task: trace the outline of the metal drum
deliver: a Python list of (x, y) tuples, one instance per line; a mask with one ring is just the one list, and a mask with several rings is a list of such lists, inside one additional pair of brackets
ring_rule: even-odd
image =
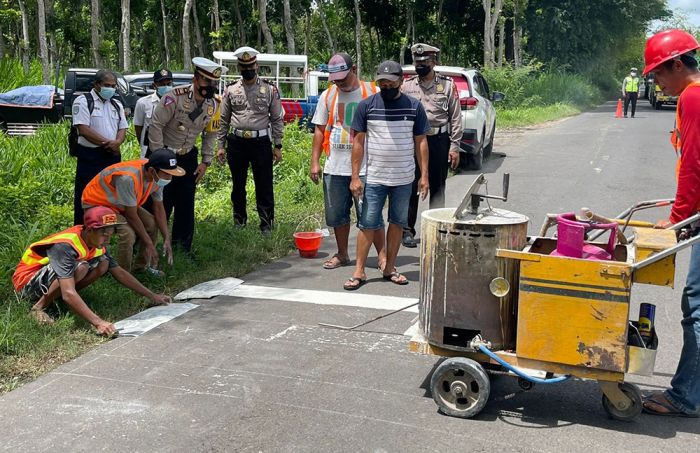
[(458, 219), (454, 217), (454, 208), (427, 210), (422, 213), (421, 234), (421, 269), (419, 315), (421, 329), (430, 344), (452, 350), (470, 350), (470, 343), (478, 334), (496, 349), (510, 349), (515, 347), (518, 261), (496, 259), (496, 248), (522, 250), (526, 243), (528, 218), (524, 215), (501, 209), (480, 209), (477, 214), (466, 213)]

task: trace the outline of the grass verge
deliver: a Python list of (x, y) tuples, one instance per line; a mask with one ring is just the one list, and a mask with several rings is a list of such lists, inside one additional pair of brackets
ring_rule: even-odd
[(516, 107), (497, 110), (497, 123), (499, 128), (507, 128), (529, 126), (567, 117), (576, 115), (581, 113), (582, 109), (573, 105), (560, 103), (545, 106), (523, 107)]

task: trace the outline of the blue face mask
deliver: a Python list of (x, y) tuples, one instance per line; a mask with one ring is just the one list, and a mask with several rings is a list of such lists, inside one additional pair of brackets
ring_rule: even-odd
[(156, 180), (156, 184), (160, 187), (163, 188), (168, 185), (171, 181), (171, 179), (165, 179), (159, 178)]
[(111, 87), (101, 87), (99, 93), (100, 95), (103, 99), (107, 100), (111, 99), (114, 95), (116, 91), (116, 89)]
[(158, 86), (156, 90), (158, 96), (161, 97), (166, 94), (172, 90), (172, 86)]

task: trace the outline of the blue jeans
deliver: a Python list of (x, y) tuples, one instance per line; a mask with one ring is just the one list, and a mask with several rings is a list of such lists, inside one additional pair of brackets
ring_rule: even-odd
[(681, 305), (683, 316), (681, 323), (683, 331), (683, 345), (679, 362), (676, 372), (671, 382), (671, 388), (665, 394), (668, 400), (676, 407), (687, 413), (697, 413), (697, 407), (700, 402), (700, 245), (694, 245), (692, 249), (689, 269), (686, 282), (681, 301)]
[(403, 228), (407, 226), (409, 201), (412, 189), (412, 183), (398, 186), (387, 186), (379, 184), (365, 184), (364, 188), (363, 203), (360, 218), (358, 225), (360, 229), (373, 230), (377, 230), (384, 227), (384, 223), (382, 213), (387, 197), (389, 201), (388, 216), (389, 223), (395, 224)]
[[(353, 204), (353, 195), (349, 188), (351, 180), (351, 176), (347, 176), (324, 174), (323, 179), (324, 203), (326, 224), (330, 227), (335, 228), (344, 226), (350, 224), (351, 209)], [(360, 218), (359, 208), (355, 202), (356, 218)], [(360, 179), (364, 182), (365, 178), (363, 175)]]

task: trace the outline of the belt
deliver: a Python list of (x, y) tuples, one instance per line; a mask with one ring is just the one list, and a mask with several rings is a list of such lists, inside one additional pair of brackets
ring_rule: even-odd
[(445, 125), (436, 127), (431, 127), (427, 134), (425, 135), (431, 136), (449, 132), (448, 131), (449, 126), (450, 125), (446, 124)]
[(179, 148), (177, 149), (169, 147), (166, 147), (166, 148), (171, 150), (172, 151), (177, 155), (183, 155), (187, 154), (193, 150), (194, 148), (195, 147), (187, 148)]
[(268, 129), (258, 130), (251, 130), (233, 129), (233, 134), (238, 137), (246, 139), (250, 139), (268, 136)]

